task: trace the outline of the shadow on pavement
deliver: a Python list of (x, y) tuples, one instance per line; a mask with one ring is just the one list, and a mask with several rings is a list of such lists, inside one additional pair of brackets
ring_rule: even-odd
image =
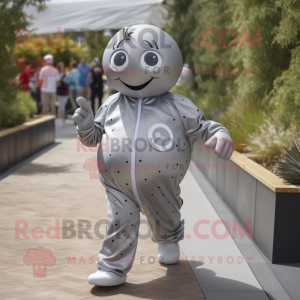
[[(127, 282), (121, 286), (107, 287), (94, 286), (91, 290), (92, 295), (100, 297), (105, 297), (123, 295), (135, 297), (140, 297), (144, 299), (172, 299), (181, 296), (184, 300), (186, 296), (189, 299), (206, 299), (200, 296), (202, 284), (202, 280), (200, 280), (200, 289), (198, 284), (187, 284), (187, 275), (181, 273), (181, 265), (192, 261), (184, 261), (180, 260), (177, 265), (165, 265), (166, 271), (167, 269), (165, 276), (156, 279), (145, 283), (137, 283)], [(224, 286), (233, 286), (238, 290), (242, 291), (259, 292), (263, 291), (253, 286), (238, 281), (216, 276), (216, 273), (208, 269), (200, 267), (204, 264), (193, 261), (197, 267), (198, 277), (201, 277), (206, 288), (207, 283), (215, 288), (220, 287), (220, 291), (221, 293)], [(194, 290), (195, 295), (191, 294)], [(199, 290), (197, 295), (197, 286)], [(190, 278), (189, 282), (193, 282)], [(194, 283), (197, 282), (195, 278)]]
[(54, 166), (41, 164), (35, 163), (30, 163), (30, 164), (24, 167), (16, 172), (15, 175), (26, 176), (28, 176), (36, 174), (46, 174), (63, 173), (70, 172), (71, 166), (72, 165), (68, 165)]
[(47, 146), (31, 156), (23, 160), (7, 170), (0, 174), (0, 181), (13, 173), (14, 173), (26, 165), (30, 164), (32, 161), (42, 155), (55, 147), (61, 143), (59, 142), (55, 142)]

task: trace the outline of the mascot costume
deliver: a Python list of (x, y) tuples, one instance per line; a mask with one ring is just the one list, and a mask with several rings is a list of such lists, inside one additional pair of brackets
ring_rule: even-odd
[[(105, 50), (103, 57), (103, 68), (109, 82), (119, 93), (110, 96), (98, 110), (95, 117), (89, 104), (84, 98), (80, 97), (76, 100), (80, 107), (75, 111), (73, 119), (77, 124), (77, 131), (80, 142), (87, 146), (94, 146), (100, 144), (98, 151), (99, 173), (100, 180), (106, 190), (107, 200), (107, 217), (106, 234), (96, 264), (99, 270), (88, 277), (89, 284), (104, 286), (114, 286), (126, 282), (126, 275), (132, 267), (137, 245), (140, 220), (140, 213), (144, 214), (149, 222), (151, 239), (158, 244), (158, 258), (161, 263), (172, 264), (178, 261), (180, 254), (178, 242), (184, 238), (184, 221), (181, 217), (180, 211), (183, 201), (180, 196), (180, 184), (189, 168), (191, 157), (191, 147), (190, 138), (199, 138), (206, 141), (206, 146), (214, 150), (217, 156), (226, 160), (232, 155), (233, 145), (229, 132), (224, 126), (213, 121), (205, 120), (204, 115), (189, 99), (181, 95), (169, 92), (180, 76), (183, 64), (181, 52), (175, 41), (165, 32), (156, 26), (142, 24), (123, 28), (111, 40)], [(108, 149), (104, 150), (103, 145), (109, 143)]]

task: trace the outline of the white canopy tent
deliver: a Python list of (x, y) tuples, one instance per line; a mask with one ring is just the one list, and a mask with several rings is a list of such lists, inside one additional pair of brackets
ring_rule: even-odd
[(47, 3), (47, 9), (39, 14), (35, 8), (30, 6), (25, 8), (26, 12), (34, 17), (32, 29), (34, 28), (36, 33), (53, 33), (60, 29), (62, 32), (73, 31), (80, 31), (101, 30), (106, 28), (115, 29), (119, 29), (125, 26), (130, 25), (145, 23), (159, 26), (162, 21), (162, 13), (163, 9), (162, 4), (162, 0), (81, 0), (53, 0)]

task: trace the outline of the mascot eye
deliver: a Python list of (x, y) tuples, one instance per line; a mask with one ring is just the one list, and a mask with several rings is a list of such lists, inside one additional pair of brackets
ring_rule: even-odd
[(124, 70), (124, 69), (128, 64), (128, 57), (126, 52), (122, 51), (118, 51), (114, 53), (111, 59), (111, 68), (115, 71), (117, 71)]
[(126, 62), (126, 54), (123, 52), (119, 52), (114, 55), (114, 59), (113, 61), (116, 66), (121, 66), (125, 64)]
[(148, 51), (144, 53), (141, 58), (141, 63), (142, 67), (150, 71), (161, 66), (162, 61), (161, 56), (156, 52), (152, 51)]
[(158, 62), (158, 55), (156, 53), (152, 52), (147, 52), (144, 56), (144, 61), (147, 65), (152, 66), (156, 65)]

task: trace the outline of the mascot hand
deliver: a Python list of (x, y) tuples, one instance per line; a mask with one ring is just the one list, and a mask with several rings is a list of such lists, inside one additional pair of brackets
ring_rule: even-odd
[(94, 122), (94, 117), (92, 109), (90, 105), (86, 99), (82, 97), (80, 97), (76, 99), (77, 104), (80, 106), (78, 109), (76, 109), (72, 118), (75, 123), (77, 123), (79, 130), (84, 131), (89, 129), (93, 126)]
[(209, 139), (205, 142), (205, 146), (206, 146), (211, 149), (215, 149), (215, 154), (217, 154), (219, 158), (221, 158), (225, 160), (227, 160), (231, 157), (233, 150), (233, 142), (229, 134), (224, 132), (217, 132)]

